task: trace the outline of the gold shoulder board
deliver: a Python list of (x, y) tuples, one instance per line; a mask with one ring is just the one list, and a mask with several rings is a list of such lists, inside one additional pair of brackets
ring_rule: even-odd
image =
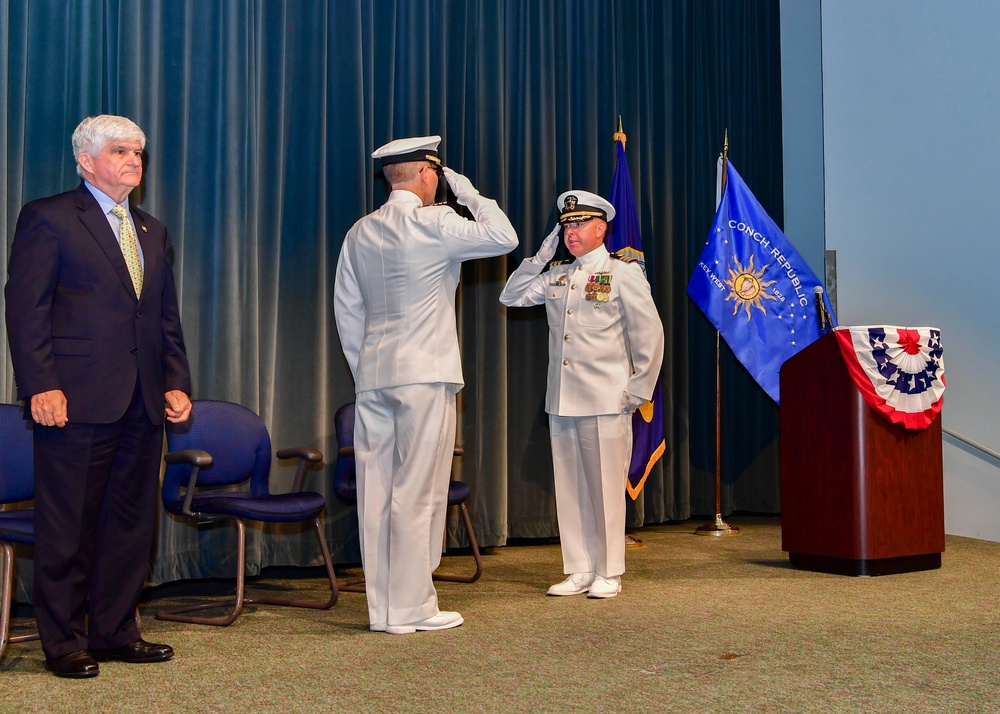
[(638, 263), (639, 261), (635, 258), (627, 254), (628, 248), (624, 248), (609, 255), (613, 258), (627, 263)]

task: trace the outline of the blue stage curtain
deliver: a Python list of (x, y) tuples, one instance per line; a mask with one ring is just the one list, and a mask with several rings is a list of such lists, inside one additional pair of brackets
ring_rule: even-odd
[[(386, 192), (368, 155), (389, 138), (438, 132), (445, 161), (506, 209), (522, 239), (513, 256), (466, 265), (459, 300), (466, 387), (461, 397), (460, 441), (466, 449), (455, 475), (471, 483), (473, 521), (484, 545), (556, 534), (547, 427), (542, 408), (547, 357), (545, 315), (537, 310), (503, 311), (496, 297), (518, 260), (533, 253), (555, 221), (554, 197), (571, 186), (608, 194), (614, 167), (613, 134), (622, 115), (646, 255), (668, 339), (664, 375), (668, 453), (629, 512), (630, 525), (660, 522), (714, 512), (714, 332), (689, 304), (684, 291), (714, 214), (715, 161), (728, 126), (733, 160), (773, 217), (781, 217), (780, 73), (777, 0), (337, 0), (319, 3), (290, 0), (11, 0), (0, 4), (0, 142), (3, 273), (19, 207), (31, 199), (71, 189), (77, 184), (69, 136), (82, 117), (107, 111), (132, 117), (148, 134), (146, 179), (133, 198), (168, 225), (172, 233), (182, 316), (197, 397), (233, 400), (262, 413), (276, 447), (306, 442), (324, 451), (329, 464), (309, 477), (308, 488), (330, 494), (326, 526), (336, 561), (357, 560), (355, 514), (336, 503), (328, 486), (336, 451), (332, 417), (337, 406), (353, 398), (353, 386), (335, 334), (332, 305), (334, 270), (343, 237), (353, 222), (382, 203)], [(727, 354), (725, 363), (724, 510), (778, 511), (776, 410)], [(152, 581), (231, 574), (227, 533), (201, 531), (162, 517)], [(250, 529), (250, 573), (266, 565), (319, 563), (313, 542), (295, 529), (263, 541)], [(6, 348), (0, 354), (0, 387), (7, 402), (15, 392)], [(292, 481), (289, 469), (278, 466), (278, 489)], [(462, 533), (450, 522), (450, 540)]]

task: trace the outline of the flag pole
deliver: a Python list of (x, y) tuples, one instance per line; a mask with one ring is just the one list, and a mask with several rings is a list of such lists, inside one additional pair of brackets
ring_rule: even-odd
[[(721, 332), (717, 329), (716, 336), (716, 399), (715, 422), (715, 507), (716, 513), (714, 521), (705, 524), (697, 528), (695, 533), (699, 535), (724, 536), (741, 534), (740, 528), (728, 524), (722, 519), (721, 512)], [(722, 161), (719, 201), (725, 189), (727, 174), (728, 150), (728, 127), (725, 133)]]

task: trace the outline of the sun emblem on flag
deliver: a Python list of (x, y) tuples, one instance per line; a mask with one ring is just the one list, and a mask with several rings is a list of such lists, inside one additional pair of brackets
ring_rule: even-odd
[(723, 281), (730, 287), (731, 291), (726, 297), (726, 301), (734, 300), (734, 315), (742, 307), (746, 310), (748, 322), (752, 316), (750, 309), (752, 305), (766, 315), (766, 311), (761, 300), (778, 300), (775, 296), (767, 293), (765, 289), (775, 284), (777, 280), (762, 280), (763, 276), (769, 264), (765, 265), (757, 271), (754, 270), (754, 256), (751, 254), (748, 266), (744, 268), (737, 258), (733, 258), (735, 269), (729, 268), (730, 279)]

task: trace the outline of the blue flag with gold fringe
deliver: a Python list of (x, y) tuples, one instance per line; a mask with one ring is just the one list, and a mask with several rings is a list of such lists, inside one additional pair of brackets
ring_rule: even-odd
[[(632, 424), (633, 437), (631, 462), (626, 486), (628, 493), (633, 500), (637, 498), (652, 468), (665, 452), (662, 391), (659, 377), (651, 399), (633, 413)], [(609, 227), (609, 234), (605, 242), (607, 249), (611, 252), (621, 251), (638, 261), (649, 279), (642, 247), (632, 182), (622, 139), (618, 140), (616, 166), (612, 182), (610, 201), (615, 209), (615, 217)]]
[[(688, 295), (718, 330), (735, 355), (769, 396), (779, 404), (779, 371), (782, 363), (822, 335), (816, 290), (822, 283), (758, 202), (729, 161), (726, 185), (705, 247), (687, 289)], [(833, 313), (828, 297), (823, 293), (822, 300), (828, 315)]]

